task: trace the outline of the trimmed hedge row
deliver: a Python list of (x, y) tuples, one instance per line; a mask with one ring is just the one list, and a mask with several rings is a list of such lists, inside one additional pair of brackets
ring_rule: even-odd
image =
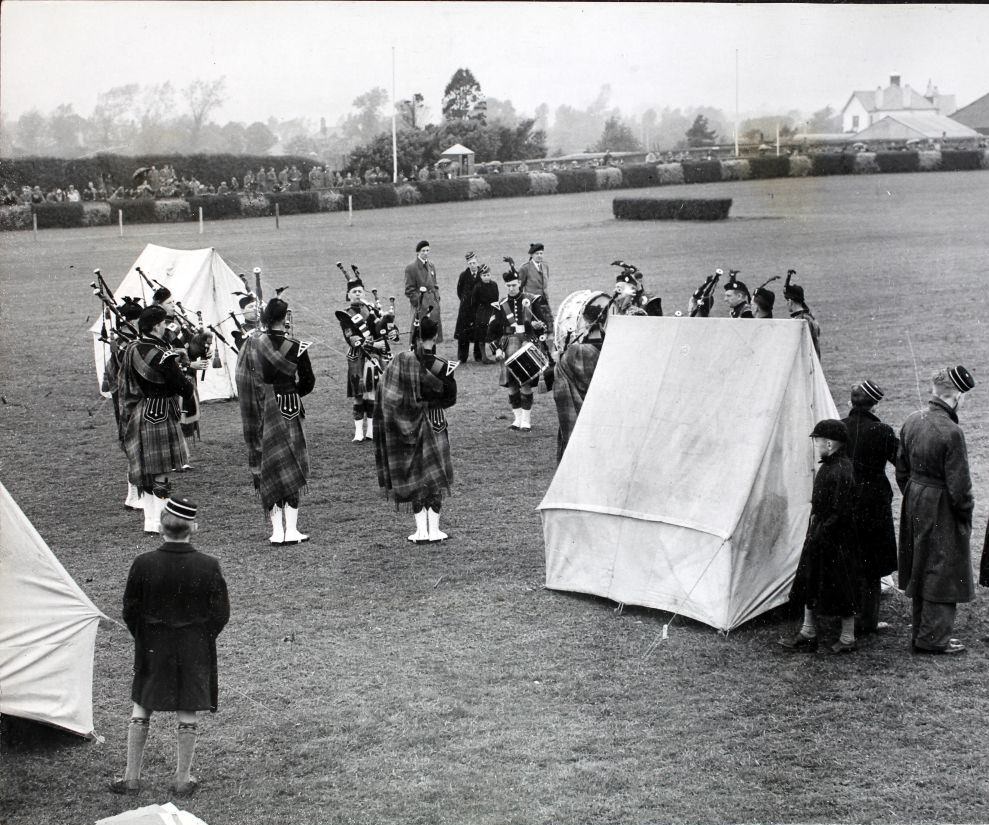
[[(895, 173), (916, 171), (989, 169), (989, 150), (948, 150), (944, 151), (870, 152), (717, 160), (572, 169), (548, 172), (507, 173), (473, 177), (348, 187), (343, 189), (259, 194), (236, 193), (167, 199), (129, 199), (106, 202), (60, 203), (0, 207), (0, 231), (32, 228), (31, 213), (37, 214), (39, 228), (95, 226), (116, 222), (120, 210), (126, 223), (178, 222), (198, 219), (200, 207), (205, 220), (273, 216), (277, 207), (279, 215), (304, 214), (346, 210), (350, 199), (354, 209), (374, 209), (422, 203), (454, 202), (491, 197), (512, 197), (670, 185), (813, 175)], [(692, 207), (680, 206), (689, 214)], [(674, 200), (686, 205), (693, 201)]]
[(38, 185), (45, 191), (74, 184), (81, 192), (90, 181), (96, 182), (102, 174), (104, 181), (111, 178), (114, 185), (129, 187), (133, 182), (132, 176), (137, 168), (156, 166), (159, 170), (166, 164), (172, 166), (178, 176), (194, 177), (207, 181), (230, 181), (233, 176), (240, 180), (249, 168), (255, 174), (259, 166), (280, 168), (295, 165), (303, 175), (302, 185), (308, 187), (308, 173), (316, 164), (313, 159), (303, 156), (281, 156), (217, 154), (179, 155), (157, 154), (132, 157), (109, 154), (98, 154), (93, 157), (69, 160), (49, 157), (34, 157), (11, 159), (0, 159), (0, 184), (8, 186)]
[(687, 220), (710, 221), (727, 219), (733, 199), (684, 199), (636, 198), (614, 198), (613, 203), (613, 213), (616, 219), (623, 220)]

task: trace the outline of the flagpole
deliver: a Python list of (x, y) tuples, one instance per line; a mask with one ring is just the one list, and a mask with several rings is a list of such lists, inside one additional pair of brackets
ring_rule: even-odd
[(397, 101), (395, 93), (395, 47), (392, 45), (392, 144), (393, 166), (393, 183), (398, 183), (397, 144), (396, 117), (396, 111)]
[(739, 53), (736, 47), (735, 54), (735, 116), (734, 131), (735, 157), (739, 157), (739, 143), (738, 139), (739, 117), (739, 90), (738, 57)]

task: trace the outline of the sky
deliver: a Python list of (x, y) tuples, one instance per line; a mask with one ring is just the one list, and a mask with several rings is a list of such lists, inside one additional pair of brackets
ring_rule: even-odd
[(0, 6), (0, 109), (11, 120), (34, 108), (47, 116), (58, 104), (71, 103), (78, 114), (90, 116), (99, 93), (131, 82), (147, 86), (170, 81), (178, 90), (195, 80), (225, 79), (225, 103), (211, 115), (217, 123), (303, 117), (333, 125), (352, 110), (353, 99), (374, 87), (394, 89), (397, 100), (422, 92), (432, 120), (439, 120), (443, 90), (457, 68), (470, 68), (487, 96), (511, 101), (519, 114), (533, 114), (538, 105), (588, 107), (606, 83), (612, 88), (608, 104), (630, 116), (650, 108), (712, 106), (732, 114), (737, 106), (743, 115), (841, 108), (853, 91), (886, 86), (893, 73), (922, 93), (931, 80), (943, 94), (954, 94), (959, 108), (989, 92), (989, 5), (924, 5), (463, 2), (150, 2), (70, 0), (4, 0)]

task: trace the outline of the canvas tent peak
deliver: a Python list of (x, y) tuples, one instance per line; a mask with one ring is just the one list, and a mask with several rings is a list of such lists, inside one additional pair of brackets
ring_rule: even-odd
[[(204, 325), (214, 324), (230, 342), (230, 312), (240, 313), (235, 292), (244, 291), (243, 283), (213, 247), (184, 251), (148, 243), (114, 291), (119, 301), (125, 296), (138, 297), (146, 307), (151, 301), (151, 291), (137, 272), (138, 267), (151, 278), (167, 287), (189, 313), (201, 312)], [(205, 370), (205, 377), (197, 378), (200, 401), (236, 398), (235, 370), (236, 354), (216, 340), (222, 366)], [(109, 347), (99, 340), (103, 323), (99, 317), (91, 327), (98, 386), (102, 384)]]
[[(726, 631), (786, 601), (806, 531), (816, 461), (808, 435), (818, 419), (839, 417), (804, 321), (791, 319), (761, 320), (755, 324), (731, 319), (616, 316), (609, 320), (608, 331), (589, 390), (560, 465), (538, 509), (543, 522), (547, 586), (678, 613)], [(641, 372), (641, 353), (650, 352), (651, 370)], [(635, 403), (629, 403), (627, 387), (636, 386)]]

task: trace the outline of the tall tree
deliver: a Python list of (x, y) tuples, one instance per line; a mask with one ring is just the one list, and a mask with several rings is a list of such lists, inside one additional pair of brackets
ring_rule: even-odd
[(136, 148), (139, 153), (150, 153), (164, 151), (169, 140), (166, 127), (166, 117), (174, 111), (174, 89), (171, 83), (167, 81), (165, 83), (144, 87), (137, 105), (138, 123), (139, 131)]
[(49, 133), (51, 140), (51, 151), (56, 157), (65, 158), (76, 158), (82, 151), (82, 139), (87, 125), (85, 119), (74, 112), (72, 104), (61, 104), (54, 110), (49, 120)]
[(613, 151), (634, 152), (642, 150), (642, 146), (628, 125), (620, 121), (618, 117), (609, 117), (605, 123), (603, 132), (593, 151), (602, 152)]
[(711, 146), (716, 143), (717, 135), (715, 131), (709, 127), (708, 119), (702, 114), (698, 114), (690, 128), (686, 131), (685, 135), (689, 147), (696, 147)]
[(199, 139), (202, 128), (209, 114), (223, 104), (224, 100), (223, 96), (225, 84), (225, 78), (221, 77), (212, 81), (196, 80), (183, 89), (183, 96), (189, 106), (192, 123), (192, 131), (189, 137), (190, 147), (194, 150), (199, 147)]
[(18, 154), (25, 155), (39, 155), (46, 154), (49, 148), (48, 121), (37, 109), (33, 109), (21, 115), (17, 122), (14, 143)]
[(91, 144), (97, 149), (109, 149), (123, 141), (126, 117), (134, 108), (140, 86), (135, 83), (115, 87), (99, 94), (90, 121), (91, 130), (90, 135)]
[(263, 155), (277, 143), (277, 137), (268, 126), (263, 123), (256, 121), (247, 127), (244, 134), (245, 146), (245, 150), (247, 154), (256, 155)]
[(812, 115), (808, 125), (808, 131), (815, 134), (828, 133), (841, 133), (841, 115), (829, 105), (822, 109), (815, 111)]
[(481, 124), (486, 122), (486, 101), (480, 85), (469, 68), (458, 68), (445, 88), (442, 106), (442, 111), (444, 119), (449, 122), (466, 121), (475, 121)]
[(388, 93), (384, 88), (376, 87), (355, 98), (352, 105), (357, 109), (357, 114), (348, 114), (341, 124), (341, 131), (343, 136), (354, 144), (359, 143), (368, 143), (379, 133), (388, 129), (388, 123), (382, 116), (382, 109), (389, 99)]
[(424, 101), (424, 97), (421, 93), (417, 92), (413, 94), (412, 98), (399, 101), (396, 105), (396, 109), (401, 119), (402, 124), (406, 127), (414, 130), (422, 127), (424, 123), (426, 109)]
[(514, 129), (507, 126), (498, 126), (500, 139), (497, 154), (497, 160), (504, 161), (533, 159), (546, 157), (547, 152), (546, 143), (546, 135), (543, 130), (535, 128), (536, 118), (523, 118)]
[(490, 97), (486, 99), (486, 119), (487, 123), (492, 124), (497, 123), (503, 126), (515, 129), (519, 124), (519, 117), (511, 101), (507, 100), (503, 101)]

